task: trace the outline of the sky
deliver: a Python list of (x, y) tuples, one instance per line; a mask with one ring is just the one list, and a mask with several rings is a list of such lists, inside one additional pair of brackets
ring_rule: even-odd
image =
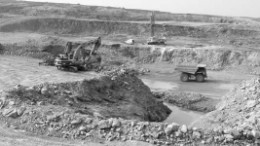
[(176, 13), (184, 13), (207, 14), (213, 15), (232, 16), (241, 16), (256, 17), (260, 17), (260, 0), (29, 0), (27, 1), (45, 2), (66, 3), (70, 3), (86, 5), (107, 6), (136, 9), (151, 10), (156, 10), (169, 12)]

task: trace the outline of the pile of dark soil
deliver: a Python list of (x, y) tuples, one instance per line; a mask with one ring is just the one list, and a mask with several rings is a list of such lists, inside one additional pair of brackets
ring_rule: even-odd
[(169, 103), (182, 108), (191, 110), (195, 111), (206, 112), (210, 112), (215, 110), (215, 107), (218, 101), (214, 99), (206, 97), (200, 94), (196, 93), (183, 92), (179, 92), (168, 90), (170, 91), (156, 91), (152, 93), (159, 99), (167, 103)]

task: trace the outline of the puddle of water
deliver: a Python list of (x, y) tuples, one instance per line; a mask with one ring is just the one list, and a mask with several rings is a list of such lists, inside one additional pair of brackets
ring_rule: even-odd
[(167, 106), (172, 110), (172, 112), (164, 122), (169, 124), (175, 122), (173, 123), (177, 123), (181, 125), (189, 125), (193, 122), (200, 118), (200, 117), (204, 115), (204, 113), (192, 111), (180, 109), (180, 108), (170, 104), (164, 103)]
[[(202, 116), (204, 115), (204, 113), (187, 110), (182, 109), (176, 106), (170, 104), (164, 103), (167, 106), (172, 110), (172, 112), (164, 122), (169, 124), (175, 122), (173, 123), (177, 123), (181, 125), (186, 124), (184, 125), (189, 125), (193, 122), (198, 119)], [(146, 79), (142, 79), (143, 82), (152, 90), (160, 90), (164, 91), (168, 90), (177, 89), (178, 87), (178, 85), (174, 83), (171, 82), (157, 81)]]
[(177, 88), (178, 86), (177, 84), (169, 82), (157, 81), (150, 80), (146, 79), (142, 79), (142, 80), (144, 83), (145, 84), (152, 90), (165, 90), (163, 91), (167, 90), (171, 90)]
[(222, 84), (218, 86), (219, 89), (230, 90), (234, 88), (236, 86), (233, 84)]

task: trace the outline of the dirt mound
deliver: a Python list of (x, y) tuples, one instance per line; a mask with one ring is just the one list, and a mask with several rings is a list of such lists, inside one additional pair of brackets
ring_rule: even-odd
[(218, 131), (223, 131), (226, 133), (233, 132), (235, 136), (241, 138), (241, 137), (256, 140), (254, 141), (259, 142), (260, 134), (259, 128), (260, 112), (259, 114), (260, 108), (259, 101), (260, 95), (259, 97), (260, 89), (260, 78), (254, 78), (248, 81), (245, 81), (227, 95), (223, 97), (222, 102), (217, 106), (217, 110), (213, 112), (208, 114), (207, 116), (192, 125), (197, 125), (201, 127), (207, 128), (214, 127)]
[(63, 54), (65, 50), (65, 46), (57, 45), (45, 45), (47, 46), (43, 46), (41, 49), (42, 52), (46, 52), (52, 54), (53, 56), (57, 56), (59, 54)]
[[(220, 144), (234, 144), (233, 138), (228, 135), (219, 140), (216, 133), (212, 133), (196, 128), (187, 127), (186, 125), (179, 125), (175, 123), (170, 124), (147, 122), (143, 122), (139, 120), (162, 121), (169, 113), (169, 109), (164, 106), (161, 102), (156, 101), (148, 88), (137, 78), (123, 74), (121, 76), (103, 77), (96, 79), (70, 83), (56, 84), (47, 84), (31, 87), (18, 86), (14, 89), (1, 94), (0, 115), (0, 122), (1, 124), (14, 129), (23, 129), (34, 134), (66, 138), (67, 139), (78, 139), (88, 141), (112, 141), (117, 140), (121, 141), (130, 140), (136, 140), (148, 142), (154, 144)], [(126, 119), (137, 119), (135, 120), (124, 120)]]
[(0, 47), (0, 53), (6, 55), (25, 56), (34, 58), (38, 59), (42, 59), (45, 61), (49, 61), (53, 62), (55, 57), (59, 54), (60, 54), (64, 53), (65, 47), (65, 41), (56, 37), (43, 37), (37, 40), (33, 39), (29, 39), (25, 42), (21, 43), (7, 44), (2, 45), (3, 48), (7, 48), (5, 49), (1, 49)]
[(29, 89), (19, 88), (19, 90), (10, 91), (11, 98), (17, 98), (17, 100), (22, 101), (27, 104), (31, 103), (35, 104), (39, 102), (43, 102), (46, 104), (52, 104), (66, 107), (70, 107), (76, 111), (84, 113), (84, 112), (89, 113), (95, 113), (103, 118), (108, 117), (119, 117), (127, 119), (134, 119), (154, 121), (161, 121), (165, 119), (171, 111), (161, 103), (157, 102), (150, 91), (150, 89), (141, 82), (141, 80), (134, 76), (132, 76), (122, 73), (118, 73), (116, 76), (114, 73), (112, 77), (105, 76), (98, 79), (88, 80), (80, 82), (76, 82), (59, 84), (49, 84), (47, 83), (43, 85)]

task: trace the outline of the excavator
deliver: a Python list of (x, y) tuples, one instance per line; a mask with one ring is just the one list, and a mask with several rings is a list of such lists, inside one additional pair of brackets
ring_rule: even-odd
[[(96, 52), (99, 48), (101, 45), (101, 39), (99, 36), (98, 38), (84, 43), (77, 43), (67, 42), (65, 53), (66, 54), (61, 54), (56, 58), (55, 59), (54, 63), (58, 70), (74, 72), (82, 71), (86, 71), (94, 69), (96, 69), (100, 66), (101, 62), (101, 56)], [(91, 49), (90, 48), (89, 50), (90, 46), (94, 46)]]

